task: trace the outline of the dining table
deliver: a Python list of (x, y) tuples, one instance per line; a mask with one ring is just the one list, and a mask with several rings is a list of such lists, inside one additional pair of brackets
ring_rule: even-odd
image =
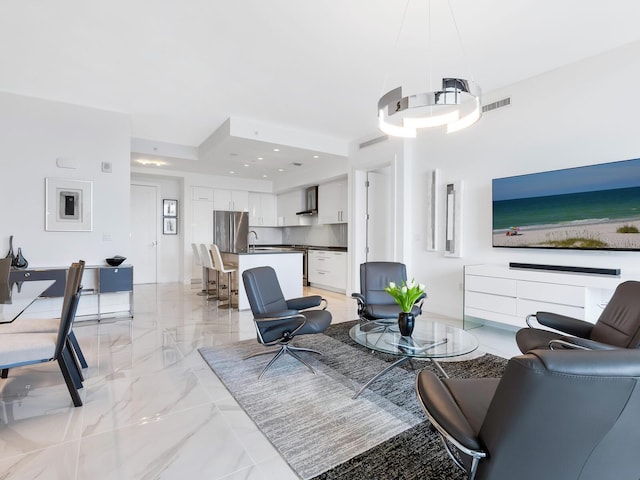
[(13, 322), (17, 318), (43, 294), (54, 282), (54, 280), (39, 280), (35, 281), (0, 283), (0, 324)]

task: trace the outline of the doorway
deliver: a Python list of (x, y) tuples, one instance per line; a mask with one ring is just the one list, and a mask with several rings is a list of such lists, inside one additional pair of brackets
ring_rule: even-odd
[(393, 229), (394, 219), (392, 207), (391, 188), (391, 166), (366, 172), (367, 179), (366, 184), (366, 238), (365, 261), (393, 261)]
[(158, 187), (151, 185), (131, 184), (131, 204), (130, 208), (131, 228), (131, 252), (128, 261), (134, 265), (134, 284), (157, 283), (157, 272), (158, 218)]

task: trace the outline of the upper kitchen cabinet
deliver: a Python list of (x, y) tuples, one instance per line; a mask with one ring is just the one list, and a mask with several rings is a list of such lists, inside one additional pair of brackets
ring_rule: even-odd
[(318, 196), (318, 224), (324, 224), (347, 223), (348, 217), (348, 211), (347, 176), (342, 179), (319, 185)]
[(249, 192), (248, 200), (249, 202), (249, 226), (259, 227), (262, 226), (270, 227), (278, 225), (276, 211), (276, 196), (272, 194), (266, 193)]
[(197, 186), (192, 186), (191, 189), (192, 194), (191, 199), (195, 201), (209, 201), (213, 202), (213, 197), (214, 195), (213, 188)]
[(249, 194), (247, 191), (243, 191), (219, 189), (215, 189), (213, 198), (214, 210), (233, 211), (249, 211)]
[(304, 191), (302, 190), (295, 190), (290, 192), (277, 195), (277, 208), (278, 226), (289, 226), (305, 224), (306, 223), (301, 222), (300, 218), (296, 213), (304, 209), (305, 202)]

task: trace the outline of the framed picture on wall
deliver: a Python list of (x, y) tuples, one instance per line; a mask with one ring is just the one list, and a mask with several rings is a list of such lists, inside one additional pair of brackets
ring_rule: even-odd
[(92, 231), (92, 181), (51, 178), (45, 178), (45, 231)]
[(163, 234), (168, 235), (177, 235), (177, 218), (175, 217), (163, 217)]
[(177, 217), (177, 205), (178, 201), (173, 199), (164, 199), (163, 202), (163, 216), (168, 217)]

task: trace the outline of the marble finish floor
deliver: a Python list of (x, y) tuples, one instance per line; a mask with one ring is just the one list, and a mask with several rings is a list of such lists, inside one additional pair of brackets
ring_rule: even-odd
[[(218, 308), (215, 301), (208, 302), (193, 289), (179, 284), (137, 285), (134, 291), (135, 318), (104, 321), (98, 324), (77, 323), (75, 331), (89, 363), (82, 395), (84, 406), (74, 409), (57, 365), (52, 363), (14, 369), (6, 380), (0, 379), (0, 479), (121, 480), (206, 478), (211, 480), (294, 479), (298, 478), (240, 407), (199, 355), (197, 348), (256, 338), (250, 312)], [(517, 354), (513, 331), (482, 327), (471, 331), (479, 338), (482, 350), (506, 357)], [(327, 297), (335, 322), (356, 319), (355, 302), (346, 296), (310, 289)]]

